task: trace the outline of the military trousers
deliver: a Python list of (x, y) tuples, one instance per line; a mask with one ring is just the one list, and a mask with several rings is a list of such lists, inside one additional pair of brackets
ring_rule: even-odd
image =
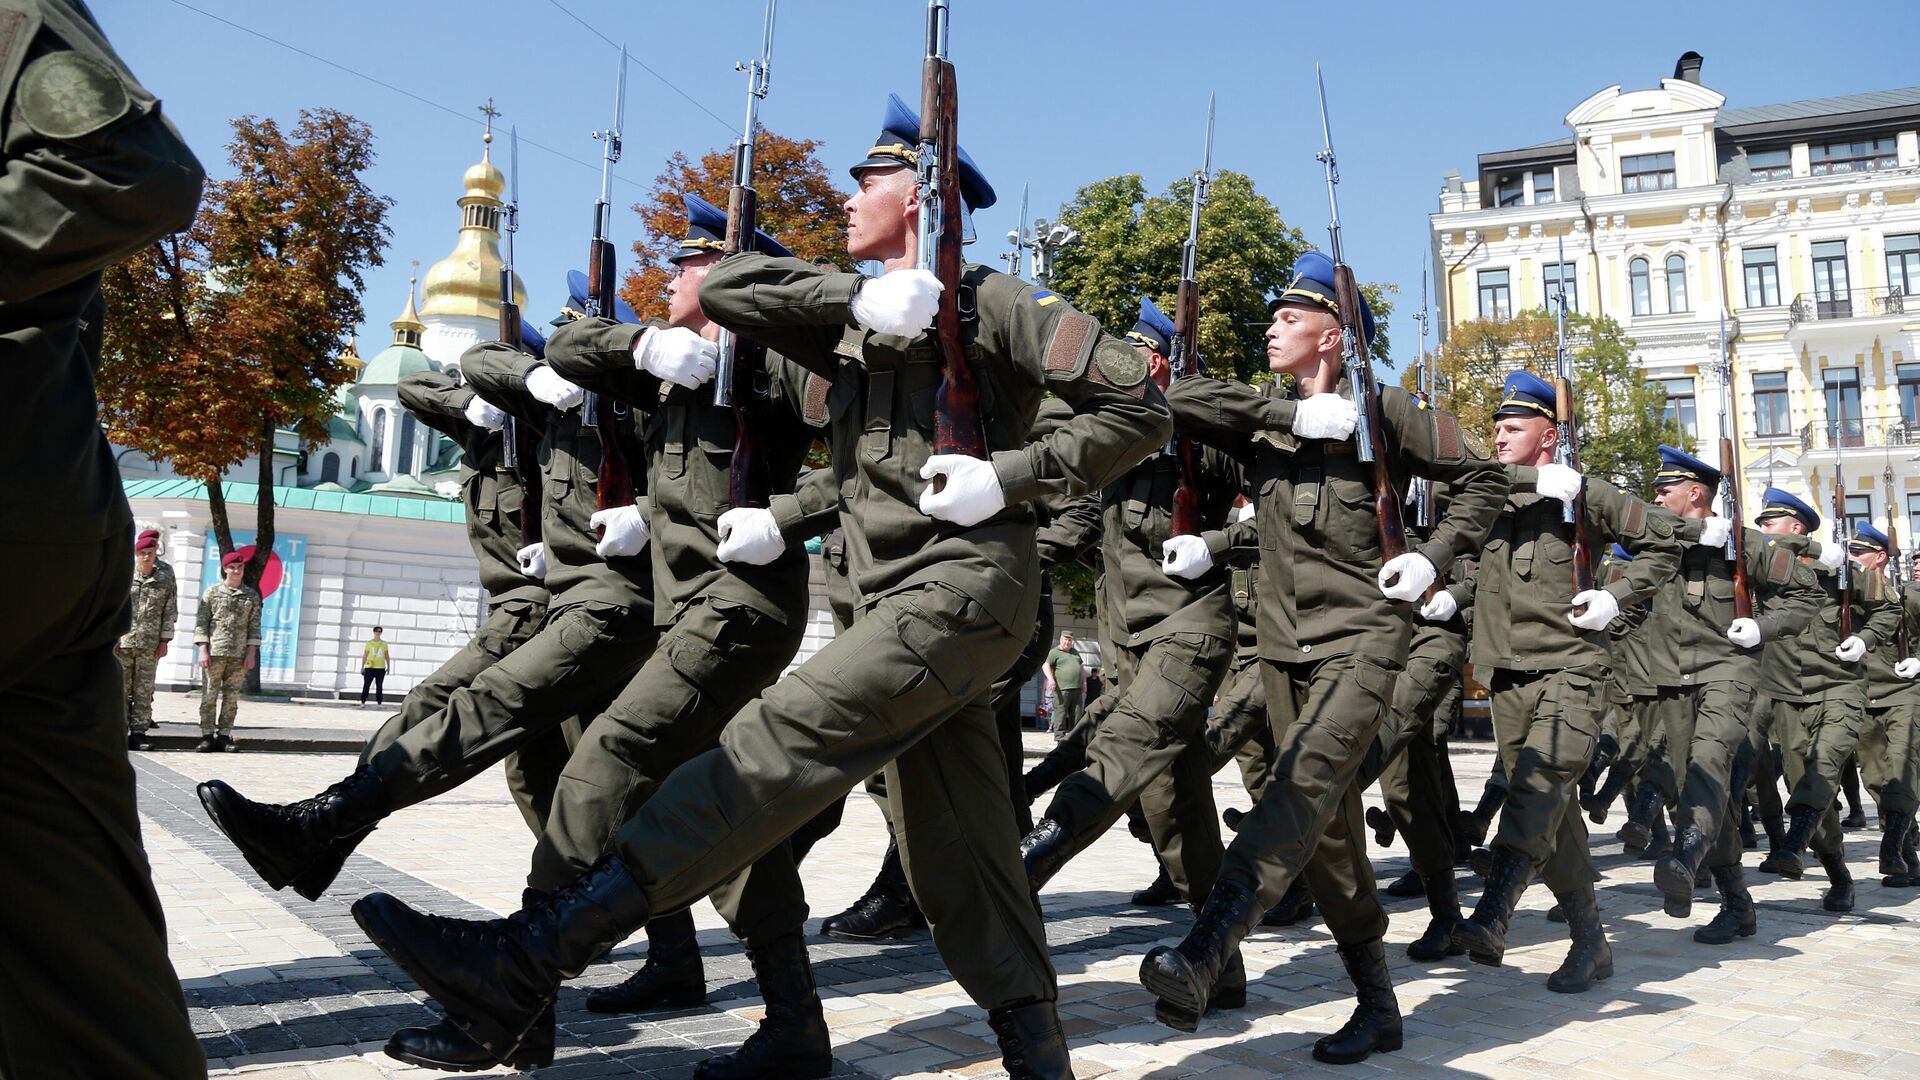
[(1052, 697), (1053, 712), (1049, 727), (1057, 739), (1065, 736), (1079, 718), (1084, 706), (1084, 689), (1078, 686), (1070, 687), (1055, 687)]
[(158, 660), (153, 649), (137, 649), (125, 648), (117, 651), (125, 687), (125, 706), (128, 730), (133, 733), (143, 733), (153, 726), (152, 708)]
[(245, 673), (244, 657), (213, 655), (203, 670), (203, 687), (199, 712), (200, 730), (204, 736), (230, 735), (234, 729), (241, 694), (244, 687)]
[[(364, 745), (359, 758), (362, 765), (425, 720), (444, 711), (454, 691), (470, 685), (479, 675), (532, 638), (546, 617), (547, 604), (528, 600), (511, 600), (492, 605), (486, 620), (466, 645), (408, 691), (399, 708)], [(504, 767), (508, 789), (521, 816), (537, 839), (545, 823), (559, 775), (579, 737), (581, 722), (571, 717), (554, 730), (535, 737), (507, 756)]]
[(1205, 740), (1212, 759), (1212, 772), (1217, 772), (1230, 761), (1237, 766), (1245, 789), (1256, 802), (1272, 777), (1275, 748), (1273, 731), (1267, 709), (1262, 669), (1256, 658), (1237, 662), (1222, 683), (1207, 725)]
[(1729, 788), (1736, 758), (1745, 750), (1756, 704), (1755, 688), (1749, 683), (1735, 680), (1713, 680), (1685, 690), (1664, 692), (1659, 699), (1660, 720), (1666, 734), (1669, 760), (1680, 785), (1676, 824), (1679, 829), (1697, 828), (1709, 846), (1703, 864), (1714, 868), (1738, 864), (1743, 848), (1737, 831), (1739, 812), (1735, 800), (1745, 796)]
[(543, 623), (531, 638), (448, 695), (445, 706), (425, 717), (367, 760), (381, 776), (391, 812), (453, 789), (582, 712), (591, 714), (613, 697), (652, 652), (658, 636), (645, 609), (597, 601), (588, 601), (550, 608)]
[(1560, 895), (1586, 888), (1598, 879), (1591, 860), (1584, 820), (1576, 810), (1577, 783), (1588, 767), (1599, 732), (1604, 701), (1605, 671), (1565, 670), (1529, 672), (1495, 669), (1489, 682), (1491, 719), (1501, 759), (1508, 777), (1507, 797), (1492, 846), (1508, 848), (1526, 856), (1549, 889)]
[(1384, 763), (1378, 776), (1384, 806), (1396, 830), (1408, 846), (1412, 868), (1424, 880), (1438, 880), (1452, 875), (1455, 854), (1452, 821), (1458, 802), (1446, 756), (1445, 730), (1461, 692), (1459, 671), (1449, 666), (1414, 660), (1396, 681), (1392, 708), (1377, 740)]
[[(533, 855), (528, 885), (550, 893), (584, 872), (612, 847), (615, 835), (676, 767), (718, 745), (722, 730), (742, 707), (775, 681), (799, 649), (805, 626), (798, 618), (782, 621), (744, 604), (709, 597), (687, 605), (663, 634), (658, 647), (612, 703), (589, 723), (560, 777), (552, 812)], [(714, 903), (735, 934), (750, 946), (802, 931), (808, 910), (790, 846), (779, 843), (762, 856), (749, 871), (714, 890)]]
[(947, 585), (930, 583), (880, 597), (854, 624), (748, 705), (724, 728), (719, 745), (676, 769), (619, 832), (614, 848), (658, 913), (683, 909), (753, 863), (835, 800), (884, 766), (895, 832), (910, 886), (950, 972), (977, 1004), (989, 1009), (1056, 998), (1056, 981), (1037, 907), (1029, 893), (990, 696), (993, 680), (1013, 663), (1027, 640), (993, 619), (981, 604)]
[(30, 569), (10, 587), (14, 615), (0, 624), (0, 871), (8, 915), (0, 921), (0, 1075), (11, 1077), (205, 1077), (207, 1068), (168, 954), (164, 914), (152, 882), (136, 809), (134, 768), (127, 751), (123, 688), (112, 648), (125, 627), (131, 564), (131, 530), (121, 529), (107, 540), (89, 543), (0, 543), (0, 562)]
[(1304, 664), (1261, 660), (1267, 705), (1276, 744), (1274, 776), (1242, 823), (1226, 855), (1220, 877), (1254, 885), (1263, 908), (1277, 904), (1294, 880), (1304, 880), (1338, 944), (1355, 944), (1382, 937), (1388, 924), (1364, 845), (1366, 834), (1358, 775), (1391, 703), (1397, 671), (1372, 658), (1349, 654)]
[[(1757, 695), (1753, 714), (1757, 721), (1749, 726), (1748, 744), (1754, 756), (1751, 777), (1754, 807), (1762, 819), (1779, 820), (1785, 812), (1780, 789), (1780, 757), (1775, 740), (1775, 718), (1779, 710), (1776, 702), (1769, 694), (1761, 693)], [(1734, 793), (1737, 808), (1744, 797), (1742, 793)]]
[(1915, 798), (1920, 779), (1920, 733), (1916, 733), (1916, 723), (1920, 723), (1920, 702), (1896, 701), (1868, 709), (1858, 749), (1862, 778), (1878, 805), (1881, 819), (1890, 813), (1913, 813), (1920, 808), (1920, 799)]
[(1824, 692), (1805, 716), (1807, 748), (1803, 756), (1803, 770), (1794, 786), (1787, 805), (1790, 810), (1803, 808), (1824, 809), (1833, 805), (1838, 795), (1842, 772), (1855, 752), (1865, 723), (1866, 701), (1863, 687), (1850, 686)]
[(1087, 746), (1087, 767), (1063, 780), (1044, 816), (1064, 826), (1075, 854), (1097, 840), (1157, 780), (1173, 771), (1171, 784), (1155, 791), (1153, 805), (1142, 807), (1155, 849), (1172, 882), (1192, 901), (1200, 902), (1214, 886), (1224, 852), (1211, 786), (1213, 755), (1205, 743), (1208, 710), (1231, 662), (1234, 643), (1210, 634), (1174, 633), (1138, 647), (1119, 647), (1108, 662), (1117, 703)]
[[(1774, 710), (1774, 732), (1781, 751), (1782, 773), (1790, 796), (1798, 792), (1809, 771), (1816, 718), (1825, 705), (1817, 698), (1806, 702), (1775, 701)], [(1844, 856), (1844, 837), (1832, 794), (1833, 782), (1828, 781), (1828, 796), (1809, 841), (1809, 849), (1821, 856)], [(1832, 708), (1843, 714), (1850, 709), (1864, 709), (1864, 698), (1849, 690), (1838, 690)]]

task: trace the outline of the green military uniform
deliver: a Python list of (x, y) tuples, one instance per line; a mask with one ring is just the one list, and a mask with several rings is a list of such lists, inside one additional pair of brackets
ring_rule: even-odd
[[(1920, 806), (1920, 734), (1915, 730), (1920, 718), (1920, 682), (1900, 677), (1894, 669), (1903, 658), (1902, 640), (1911, 642), (1920, 623), (1920, 589), (1909, 583), (1898, 593), (1905, 633), (1897, 632), (1881, 640), (1867, 655), (1867, 710), (1857, 750), (1862, 777), (1877, 803), (1883, 832), (1882, 861), (1890, 864), (1897, 859), (1898, 850)], [(1886, 866), (1885, 873), (1909, 872), (1920, 868)]]
[(0, 1075), (195, 1078), (206, 1071), (166, 949), (166, 929), (140, 836), (122, 690), (112, 647), (126, 629), (134, 525), (98, 417), (91, 372), (101, 359), (101, 271), (192, 222), (203, 176), (199, 164), (149, 94), (122, 63), (83, 4), (70, 0), (0, 0), (0, 342), (10, 380), (0, 423), (0, 497), (13, 511), (0, 524), (0, 561), (17, 569), (0, 640), (0, 882), (10, 912), (0, 936)]
[(1054, 648), (1047, 655), (1045, 664), (1052, 677), (1053, 697), (1050, 729), (1057, 738), (1063, 736), (1078, 720), (1084, 705), (1083, 663), (1077, 651), (1071, 648), (1065, 649)]
[[(1096, 323), (1050, 294), (984, 267), (967, 268), (974, 317), (964, 324), (967, 356), (981, 385), (986, 439), (1008, 505), (974, 526), (961, 527), (918, 511), (941, 377), (930, 337), (900, 338), (851, 326), (850, 304), (863, 278), (820, 271), (798, 260), (742, 253), (710, 269), (699, 298), (709, 316), (832, 381), (827, 403), (858, 615), (852, 626), (735, 716), (719, 746), (677, 769), (619, 834), (616, 850), (656, 912), (671, 912), (708, 893), (883, 764), (904, 866), (951, 971), (970, 996), (990, 1009), (1052, 1000), (1057, 992), (1041, 926), (1018, 859), (1002, 749), (988, 698), (992, 684), (1025, 647), (1040, 598), (1033, 498), (1052, 491), (1078, 494), (1104, 486), (1166, 441), (1166, 412), (1132, 349), (1101, 334)], [(1077, 415), (1047, 439), (1025, 442), (1042, 394), (1049, 388), (1075, 408)]]
[(208, 652), (200, 708), (200, 726), (203, 736), (231, 737), (246, 672), (245, 659), (250, 650), (256, 655), (261, 641), (261, 596), (251, 585), (234, 587), (217, 580), (203, 593), (196, 619), (195, 643)]
[(176, 578), (171, 565), (158, 559), (149, 575), (133, 575), (130, 600), (131, 626), (119, 641), (117, 649), (126, 686), (126, 707), (129, 733), (140, 734), (153, 725), (152, 708), (159, 648), (172, 639), (178, 610)]
[[(1641, 604), (1624, 611), (1608, 627), (1611, 660), (1608, 684), (1608, 703), (1615, 717), (1618, 749), (1609, 774), (1595, 794), (1580, 801), (1594, 824), (1604, 824), (1613, 801), (1626, 789), (1636, 790), (1656, 741), (1658, 689), (1651, 672), (1649, 630), (1652, 620), (1652, 604)], [(1621, 549), (1607, 553), (1598, 576), (1605, 586), (1621, 579), (1632, 562), (1632, 555)]]
[[(1365, 851), (1358, 772), (1393, 699), (1393, 687), (1411, 638), (1412, 605), (1383, 598), (1376, 578), (1383, 559), (1368, 468), (1357, 460), (1351, 443), (1299, 439), (1290, 433), (1297, 399), (1210, 379), (1182, 379), (1167, 395), (1180, 428), (1238, 458), (1256, 491), (1259, 563), (1257, 625), (1267, 704), (1276, 741), (1276, 779), (1244, 820), (1227, 853), (1220, 878), (1256, 885), (1259, 906), (1271, 907), (1302, 874), (1338, 943), (1362, 943), (1381, 937), (1386, 925)], [(1452, 415), (1429, 409), (1401, 390), (1385, 388), (1380, 398), (1395, 485), (1418, 473), (1453, 484), (1456, 496), (1429, 539), (1413, 548), (1443, 572), (1455, 558), (1477, 551), (1508, 487), (1502, 470), (1470, 449)]]

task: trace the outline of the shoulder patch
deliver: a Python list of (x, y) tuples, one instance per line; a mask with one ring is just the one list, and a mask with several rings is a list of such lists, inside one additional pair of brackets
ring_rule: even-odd
[(1795, 559), (1791, 551), (1783, 547), (1769, 545), (1766, 562), (1767, 579), (1774, 584), (1786, 584), (1792, 579), (1795, 563)]
[(1042, 289), (1033, 292), (1030, 297), (1039, 306), (1045, 307), (1061, 301), (1061, 297), (1050, 291)]
[(828, 399), (832, 386), (831, 381), (814, 372), (808, 372), (803, 393), (802, 412), (803, 419), (811, 426), (820, 427), (825, 425), (829, 418)]
[(1117, 387), (1128, 388), (1141, 384), (1147, 377), (1149, 363), (1139, 350), (1111, 338), (1103, 338), (1096, 347), (1093, 356), (1094, 362), (1104, 380)]
[(1464, 431), (1451, 413), (1434, 410), (1431, 414), (1434, 430), (1434, 456), (1437, 463), (1455, 463), (1464, 461), (1467, 447)]
[(1639, 535), (1647, 528), (1648, 522), (1647, 506), (1644, 502), (1636, 497), (1629, 496), (1627, 510), (1623, 524), (1625, 532), (1629, 535)]
[(28, 64), (17, 85), (17, 98), (21, 117), (36, 132), (51, 139), (70, 140), (93, 134), (125, 116), (131, 108), (131, 98), (117, 74), (102, 62), (71, 50), (46, 54)]
[(1082, 371), (1099, 331), (1098, 324), (1093, 318), (1082, 313), (1074, 312), (1061, 317), (1055, 326), (1045, 354), (1044, 366), (1048, 374), (1075, 375)]

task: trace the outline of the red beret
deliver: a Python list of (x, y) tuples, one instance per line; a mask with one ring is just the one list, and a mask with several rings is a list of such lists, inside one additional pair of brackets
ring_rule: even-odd
[(236, 551), (228, 553), (222, 557), (221, 563), (222, 569), (230, 565), (243, 564), (246, 560), (246, 556)]
[(160, 532), (156, 529), (147, 529), (138, 534), (135, 545), (135, 551), (142, 551), (158, 547)]

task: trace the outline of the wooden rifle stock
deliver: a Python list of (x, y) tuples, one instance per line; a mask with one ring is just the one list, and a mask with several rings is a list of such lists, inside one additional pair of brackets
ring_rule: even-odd
[[(625, 447), (618, 434), (619, 409), (611, 398), (601, 394), (589, 394), (582, 408), (591, 406), (592, 415), (583, 418), (595, 426), (601, 450), (601, 456), (597, 474), (597, 509), (602, 510), (632, 505), (634, 501), (632, 473)], [(589, 262), (589, 298), (603, 318), (614, 319), (617, 308), (614, 280), (614, 252), (611, 241), (597, 234), (593, 239)]]
[(963, 208), (959, 180), (957, 128), (957, 85), (952, 62), (930, 55), (924, 61), (921, 103), (921, 142), (934, 144), (938, 157), (938, 204), (941, 217), (939, 243), (933, 270), (943, 286), (934, 325), (934, 342), (942, 369), (942, 381), (936, 393), (933, 454), (958, 454), (981, 459), (989, 457), (982, 426), (977, 378), (966, 358), (962, 336), (959, 295), (962, 273)]
[[(540, 480), (531, 425), (517, 417), (509, 416), (502, 438), (502, 452), (506, 464), (521, 485), (522, 495), (519, 523), (522, 548), (542, 541), (539, 498)], [(518, 305), (512, 299), (510, 280), (503, 280), (503, 292), (498, 319), (499, 339), (517, 350), (521, 347), (522, 317)]]
[(1361, 317), (1361, 298), (1350, 268), (1342, 262), (1335, 265), (1335, 291), (1341, 314), (1343, 334), (1354, 348), (1352, 390), (1356, 406), (1366, 413), (1368, 437), (1372, 452), (1370, 472), (1383, 561), (1390, 561), (1408, 551), (1400, 498), (1394, 487), (1390, 471), (1378, 385), (1373, 374)]
[[(1555, 375), (1556, 427), (1561, 440), (1559, 463), (1575, 470), (1580, 471), (1580, 458), (1577, 407), (1571, 379), (1563, 375)], [(1575, 496), (1571, 507), (1570, 542), (1572, 553), (1572, 584), (1575, 595), (1592, 590), (1594, 586), (1593, 561), (1586, 523), (1584, 489)]]
[(1737, 476), (1737, 459), (1731, 437), (1722, 436), (1719, 444), (1721, 469), (1724, 483), (1728, 485), (1725, 509), (1730, 522), (1728, 547), (1734, 590), (1734, 609), (1736, 618), (1749, 619), (1753, 617), (1753, 606), (1751, 584), (1745, 559), (1744, 514)]
[[(771, 504), (772, 488), (770, 464), (753, 415), (759, 392), (756, 380), (765, 370), (766, 348), (735, 333), (732, 337), (733, 356), (727, 367), (728, 398), (735, 420), (735, 440), (729, 463), (729, 504), (734, 507), (768, 508)], [(730, 191), (725, 249), (729, 253), (752, 249), (757, 226), (757, 194), (752, 187), (737, 183)]]
[(1836, 467), (1833, 510), (1833, 524), (1834, 542), (1840, 547), (1841, 559), (1836, 575), (1839, 598), (1837, 629), (1839, 639), (1843, 642), (1853, 634), (1848, 543), (1846, 532), (1845, 495), (1844, 479)]
[[(1178, 481), (1172, 509), (1171, 534), (1177, 536), (1198, 535), (1202, 530), (1200, 498), (1197, 482), (1197, 452), (1190, 437), (1176, 434), (1172, 443), (1178, 474)], [(1197, 323), (1199, 303), (1197, 281), (1184, 277), (1179, 284), (1176, 299), (1174, 325), (1175, 355), (1171, 359), (1175, 379), (1189, 377), (1198, 373)]]

